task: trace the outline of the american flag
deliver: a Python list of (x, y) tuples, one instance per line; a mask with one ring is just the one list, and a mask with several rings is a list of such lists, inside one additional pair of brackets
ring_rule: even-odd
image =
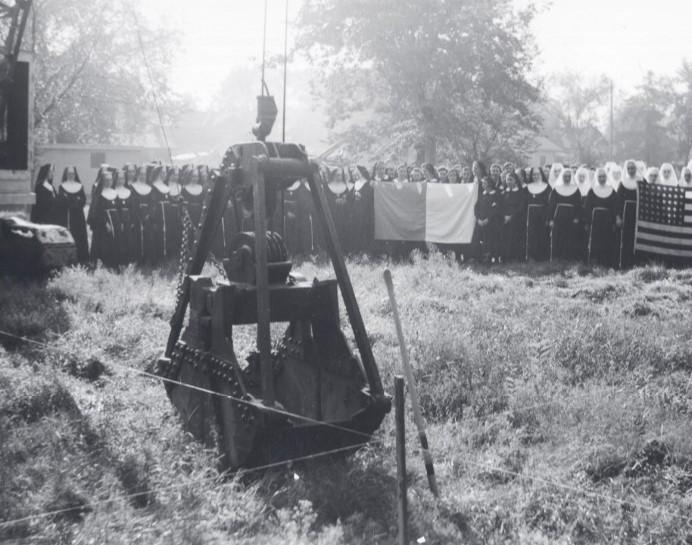
[(692, 190), (683, 187), (660, 185), (652, 185), (645, 182), (638, 182), (638, 200), (635, 245), (635, 251), (644, 252), (667, 256), (692, 257)]

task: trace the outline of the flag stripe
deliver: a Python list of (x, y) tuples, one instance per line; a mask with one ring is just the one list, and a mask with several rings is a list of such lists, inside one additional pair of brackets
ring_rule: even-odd
[(677, 233), (681, 235), (687, 235), (692, 236), (692, 227), (684, 227), (673, 225), (661, 224), (654, 222), (639, 220), (638, 223), (638, 230), (641, 230), (642, 228), (647, 229), (672, 233)]
[(426, 207), (425, 241), (429, 242), (449, 244), (469, 244), (472, 240), (475, 224), (474, 206), (476, 201), (476, 184), (431, 184), (427, 186)]
[(376, 182), (374, 188), (375, 238), (379, 240), (412, 241), (425, 241), (426, 212), (426, 200), (427, 184), (416, 183)]
[(687, 250), (673, 249), (660, 247), (659, 245), (650, 245), (637, 243), (634, 250), (647, 252), (656, 254), (669, 256), (688, 257), (692, 257), (692, 250)]
[(682, 249), (686, 247), (692, 247), (692, 239), (681, 238), (665, 236), (649, 233), (639, 232), (638, 239), (645, 241), (659, 243), (664, 246), (672, 248), (677, 247)]

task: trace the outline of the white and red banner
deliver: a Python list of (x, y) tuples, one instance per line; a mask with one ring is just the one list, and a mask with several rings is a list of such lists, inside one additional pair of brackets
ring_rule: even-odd
[(471, 242), (475, 224), (474, 206), (477, 198), (477, 184), (434, 184), (423, 182), (402, 183), (396, 182), (375, 182), (374, 190), (375, 238), (379, 240), (416, 241), (450, 244), (467, 244)]

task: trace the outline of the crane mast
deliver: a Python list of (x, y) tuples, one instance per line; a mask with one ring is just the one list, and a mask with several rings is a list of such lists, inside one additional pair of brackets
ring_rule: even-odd
[(0, 1), (0, 28), (4, 34), (0, 62), (0, 141), (5, 141), (7, 137), (7, 120), (8, 98), (14, 77), (15, 70), (32, 5), (32, 0), (18, 0), (14, 2)]

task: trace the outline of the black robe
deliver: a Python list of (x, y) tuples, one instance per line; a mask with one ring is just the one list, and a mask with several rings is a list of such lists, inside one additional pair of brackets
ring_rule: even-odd
[(32, 209), (30, 218), (32, 222), (42, 224), (57, 224), (58, 216), (56, 208), (57, 194), (52, 185), (49, 189), (42, 183), (35, 187), (35, 193), (36, 199)]
[[(187, 186), (183, 186), (181, 193), (183, 201), (183, 206), (189, 218), (191, 225), (191, 229), (188, 235), (188, 243), (191, 250), (194, 246), (194, 242), (201, 227), (202, 213), (206, 196), (206, 192), (203, 188), (199, 194), (195, 194), (188, 191)], [(185, 229), (185, 223), (183, 220), (182, 224)]]
[(200, 223), (202, 215), (202, 211), (206, 197), (206, 192), (204, 189), (198, 194), (194, 194), (188, 191), (187, 186), (183, 186), (181, 194), (182, 195), (183, 203), (188, 214), (193, 227), (196, 230), (200, 228)]
[[(479, 196), (474, 208), (475, 217), (477, 221), (474, 234), (480, 247), (480, 255), (494, 259), (501, 257), (502, 251), (501, 241), (502, 233), (502, 228), (504, 221), (503, 216), (502, 195), (497, 190), (491, 191), (483, 191)], [(488, 224), (482, 225), (478, 224), (478, 220), (487, 220)]]
[(553, 190), (549, 198), (547, 220), (554, 222), (550, 232), (550, 261), (558, 259), (576, 260), (582, 258), (582, 246), (584, 239), (584, 230), (581, 225), (582, 211), (582, 199), (581, 194), (575, 186), (575, 192), (568, 196), (561, 195), (557, 190)]
[(313, 228), (312, 203), (311, 191), (301, 182), (292, 190), (286, 192), (285, 203), (285, 222), (287, 238), (286, 242), (290, 253), (297, 256), (307, 256), (312, 254), (315, 247), (315, 234)]
[(578, 244), (579, 246), (579, 252), (576, 258), (587, 264), (588, 260), (589, 231), (587, 225), (590, 221), (584, 214), (584, 207), (585, 207), (588, 194), (582, 194), (580, 189), (582, 214), (580, 217), (582, 224), (580, 231), (581, 238)]
[(370, 181), (359, 180), (355, 185), (352, 194), (352, 224), (350, 229), (351, 239), (351, 253), (366, 254), (371, 255), (375, 253), (374, 232), (374, 189)]
[(613, 267), (615, 263), (615, 221), (617, 210), (617, 198), (614, 190), (606, 197), (598, 196), (592, 188), (584, 200), (584, 221), (588, 229), (588, 244), (587, 263), (594, 265), (600, 265), (604, 267)]
[(131, 186), (132, 193), (131, 198), (131, 207), (133, 227), (133, 257), (139, 265), (148, 264), (153, 262), (154, 248), (154, 232), (152, 213), (153, 209), (151, 192), (144, 194), (138, 193), (134, 186)]
[(164, 208), (166, 213), (166, 225), (167, 229), (166, 238), (166, 256), (169, 258), (176, 258), (180, 255), (182, 238), (182, 211), (183, 203), (182, 186), (179, 186), (180, 192), (176, 194), (169, 193), (168, 198), (168, 206)]
[(617, 207), (616, 211), (622, 222), (619, 234), (618, 233), (616, 244), (617, 249), (616, 254), (617, 265), (622, 269), (626, 269), (632, 267), (635, 262), (634, 245), (635, 237), (637, 206), (637, 189), (628, 189), (621, 183), (617, 190)]
[(549, 257), (549, 242), (550, 238), (549, 231), (547, 224), (548, 220), (548, 207), (551, 188), (547, 183), (541, 192), (531, 192), (529, 184), (527, 190), (526, 225), (525, 252), (526, 260), (546, 261)]
[(353, 191), (344, 185), (343, 187), (339, 186), (327, 184), (325, 192), (330, 212), (334, 221), (336, 232), (342, 251), (346, 254), (351, 253), (353, 245), (352, 243), (353, 211)]
[(105, 198), (102, 193), (96, 193), (90, 206), (88, 222), (92, 230), (91, 260), (95, 263), (100, 259), (105, 267), (114, 267), (118, 265), (118, 255), (115, 243), (115, 234), (116, 230), (118, 213), (117, 209), (116, 198)]
[(169, 257), (168, 253), (171, 246), (168, 239), (170, 235), (170, 226), (172, 214), (168, 193), (162, 192), (154, 185), (152, 185), (151, 195), (151, 223), (153, 234), (153, 243), (151, 261), (155, 264), (159, 264)]
[(115, 243), (118, 265), (126, 265), (132, 263), (136, 260), (137, 256), (136, 233), (135, 229), (134, 210), (135, 202), (134, 191), (130, 190), (130, 196), (123, 195), (116, 198), (117, 220), (115, 227)]
[[(522, 261), (525, 256), (525, 243), (527, 190), (518, 188), (512, 191), (508, 189), (502, 193), (503, 224), (502, 229), (502, 241), (503, 249), (502, 256), (504, 261)], [(509, 221), (504, 220), (509, 215)]]
[(68, 192), (62, 184), (59, 188), (56, 203), (57, 222), (69, 230), (75, 242), (78, 262), (84, 264), (88, 262), (89, 258), (89, 251), (87, 230), (84, 209), (86, 202), (86, 198), (84, 190), (80, 183), (79, 191), (73, 192)]

